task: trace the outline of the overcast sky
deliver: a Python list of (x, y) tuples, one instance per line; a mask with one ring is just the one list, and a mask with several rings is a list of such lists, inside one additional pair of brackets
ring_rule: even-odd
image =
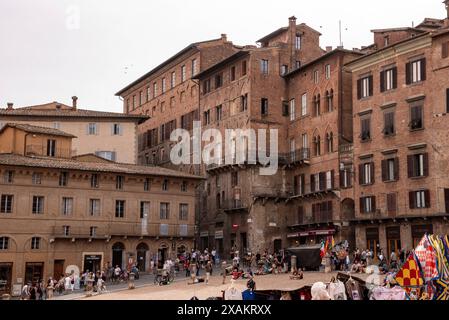
[(122, 102), (114, 94), (119, 90), (191, 43), (216, 38), (225, 32), (236, 45), (255, 44), (256, 40), (273, 31), (288, 24), (288, 17), (295, 15), (299, 23), (304, 22), (322, 33), (321, 47), (339, 45), (338, 20), (342, 19), (344, 47), (349, 48), (358, 47), (372, 43), (370, 29), (417, 25), (424, 17), (445, 18), (445, 10), (441, 0), (379, 0), (375, 1), (333, 0), (306, 1), (298, 0), (228, 0), (224, 1), (208, 0), (121, 0), (0, 0), (0, 107), (5, 107), (7, 102), (13, 102), (17, 107), (55, 101), (70, 104), (72, 95), (79, 96), (79, 107), (84, 108), (122, 112)]

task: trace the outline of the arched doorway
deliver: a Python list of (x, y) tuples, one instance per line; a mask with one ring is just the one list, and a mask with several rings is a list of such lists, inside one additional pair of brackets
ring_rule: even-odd
[(147, 257), (147, 253), (149, 250), (149, 249), (148, 245), (144, 243), (140, 243), (136, 248), (137, 254), (137, 266), (139, 270), (139, 271), (144, 272), (146, 271), (146, 267), (147, 265), (146, 261)]
[(125, 246), (120, 242), (116, 242), (112, 247), (112, 263), (114, 267), (118, 265), (121, 269), (123, 266), (123, 251), (125, 250)]
[(163, 266), (167, 258), (168, 254), (168, 245), (166, 244), (161, 244), (161, 245), (158, 250), (158, 258), (157, 256), (158, 263), (158, 267), (159, 269), (163, 268)]

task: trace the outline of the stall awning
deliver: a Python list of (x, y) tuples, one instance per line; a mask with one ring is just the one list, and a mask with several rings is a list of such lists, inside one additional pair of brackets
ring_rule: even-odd
[(335, 229), (328, 229), (324, 230), (315, 230), (300, 232), (289, 234), (288, 233), (287, 238), (295, 238), (311, 236), (324, 235), (332, 235), (336, 233)]

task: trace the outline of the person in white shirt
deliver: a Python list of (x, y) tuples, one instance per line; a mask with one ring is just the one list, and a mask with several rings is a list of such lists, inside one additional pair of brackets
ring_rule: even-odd
[(64, 288), (67, 292), (68, 289), (69, 291), (71, 287), (71, 278), (68, 274), (64, 279)]
[(115, 269), (114, 270), (114, 277), (117, 282), (120, 280), (121, 268), (117, 265)]

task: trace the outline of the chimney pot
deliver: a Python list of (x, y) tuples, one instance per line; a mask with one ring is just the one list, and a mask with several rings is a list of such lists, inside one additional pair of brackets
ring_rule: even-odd
[(8, 104), (7, 102), (7, 110), (13, 110), (13, 103), (9, 102)]
[(73, 96), (72, 99), (72, 106), (75, 111), (77, 108), (77, 102), (78, 98), (77, 96)]
[(227, 40), (227, 34), (221, 34), (221, 38), (225, 43)]
[(333, 48), (332, 46), (326, 46), (326, 52), (331, 52)]

